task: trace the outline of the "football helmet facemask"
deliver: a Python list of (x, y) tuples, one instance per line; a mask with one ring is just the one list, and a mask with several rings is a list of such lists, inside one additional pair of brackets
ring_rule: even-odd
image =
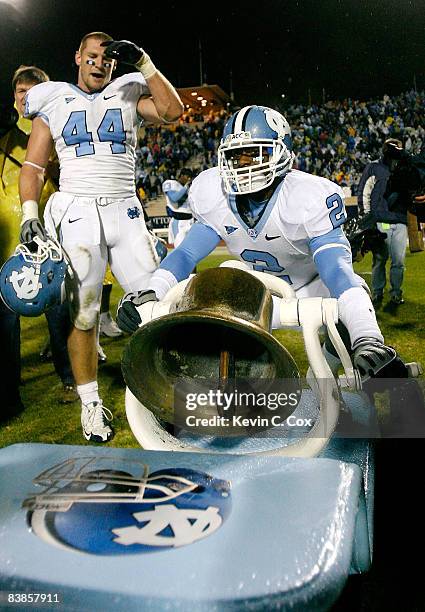
[(218, 151), (218, 164), (220, 175), (224, 183), (225, 191), (229, 194), (240, 194), (257, 192), (270, 186), (276, 178), (283, 175), (291, 169), (295, 157), (292, 148), (291, 130), (285, 117), (275, 110), (267, 107), (259, 106), (246, 106), (234, 114), (227, 122), (224, 128), (222, 139)]
[(37, 236), (31, 242), (19, 244), (16, 248), (14, 254), (5, 262), (0, 271), (0, 294), (3, 301), (8, 308), (20, 315), (27, 316), (39, 316), (53, 306), (60, 305), (65, 299), (65, 279), (69, 266), (67, 258), (60, 244), (51, 239), (43, 240)]

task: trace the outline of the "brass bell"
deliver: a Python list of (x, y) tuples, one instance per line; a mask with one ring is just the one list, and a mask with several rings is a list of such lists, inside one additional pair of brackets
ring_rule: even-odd
[[(230, 268), (211, 268), (198, 273), (189, 281), (181, 298), (170, 313), (146, 324), (137, 330), (126, 345), (122, 360), (122, 370), (126, 384), (135, 397), (157, 417), (169, 423), (181, 425), (176, 419), (176, 408), (184, 399), (180, 396), (189, 389), (196, 394), (207, 387), (217, 387), (223, 390), (233, 390), (250, 380), (256, 391), (279, 387), (284, 393), (302, 395), (298, 369), (291, 355), (271, 334), (272, 308), (272, 295), (259, 279), (242, 270)], [(208, 418), (221, 413), (220, 408), (215, 405), (208, 405), (197, 409), (196, 414)], [(296, 404), (287, 406), (280, 414), (283, 420), (295, 410)], [(240, 435), (242, 430), (232, 431), (229, 427), (227, 434)], [(209, 433), (208, 428), (204, 428), (202, 433)]]

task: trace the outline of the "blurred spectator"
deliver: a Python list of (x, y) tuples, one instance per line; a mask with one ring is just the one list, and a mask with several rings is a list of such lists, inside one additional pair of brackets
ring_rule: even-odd
[[(0, 140), (0, 169), (1, 173), (0, 192), (0, 266), (12, 254), (19, 240), (19, 232), (21, 220), (21, 210), (18, 184), (20, 171), (25, 158), (31, 127), (31, 121), (23, 117), (25, 93), (35, 85), (48, 80), (48, 75), (36, 66), (20, 66), (13, 75), (12, 84), (16, 114)], [(2, 374), (7, 383), (5, 387), (0, 420), (6, 419), (20, 412), (23, 408), (18, 387), (20, 380), (20, 325), (19, 316), (0, 303), (0, 340), (2, 348)], [(67, 402), (76, 399), (66, 345), (67, 329), (69, 325), (68, 307), (65, 305), (50, 309), (46, 314), (50, 334), (53, 339), (52, 346), (52, 355), (56, 372), (61, 378), (63, 386), (59, 400)], [(57, 190), (57, 165), (52, 161), (48, 166), (45, 176), (45, 183), (41, 198), (41, 205), (45, 204), (50, 195)]]
[(167, 213), (171, 218), (168, 230), (168, 243), (176, 248), (184, 239), (193, 223), (193, 217), (188, 202), (188, 192), (193, 175), (193, 172), (188, 168), (182, 168), (179, 173), (179, 180), (170, 179), (165, 181), (162, 186), (162, 190), (166, 198), (167, 204)]
[(392, 305), (401, 305), (404, 301), (402, 295), (402, 286), (404, 271), (404, 262), (408, 236), (407, 227), (407, 206), (411, 200), (408, 193), (394, 192), (391, 187), (391, 173), (394, 169), (403, 152), (403, 146), (401, 141), (396, 139), (387, 139), (384, 144), (381, 158), (368, 164), (365, 169), (360, 180), (358, 191), (358, 203), (360, 214), (372, 213), (377, 225), (378, 230), (386, 234), (386, 239), (379, 248), (373, 250), (372, 279), (372, 301), (375, 307), (382, 305), (384, 290), (386, 283), (386, 263), (389, 256), (391, 261), (390, 270), (390, 301)]

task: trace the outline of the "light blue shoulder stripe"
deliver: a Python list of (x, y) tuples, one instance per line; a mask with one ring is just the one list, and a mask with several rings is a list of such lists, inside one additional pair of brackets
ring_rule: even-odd
[(350, 254), (351, 252), (350, 245), (341, 227), (338, 227), (325, 234), (312, 238), (309, 242), (309, 248), (313, 258), (320, 249), (320, 252), (326, 249), (335, 247), (340, 246), (346, 249)]

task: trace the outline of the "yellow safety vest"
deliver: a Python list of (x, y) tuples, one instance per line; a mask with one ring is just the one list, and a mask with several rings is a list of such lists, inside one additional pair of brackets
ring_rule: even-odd
[[(26, 151), (32, 124), (30, 120), (20, 117), (16, 126), (4, 135), (0, 140), (0, 266), (12, 254), (19, 241), (19, 233), (21, 218), (21, 208), (19, 196), (19, 176), (22, 165), (25, 160)], [(47, 177), (42, 193), (40, 202), (41, 206), (40, 216), (49, 197), (58, 189), (51, 179)]]

